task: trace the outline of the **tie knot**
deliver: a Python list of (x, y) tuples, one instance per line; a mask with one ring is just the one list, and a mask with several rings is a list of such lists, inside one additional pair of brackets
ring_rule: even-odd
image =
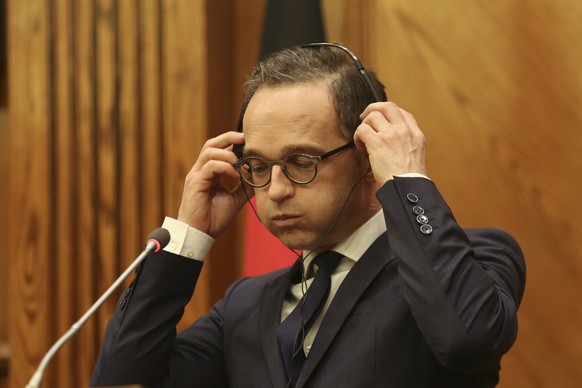
[(334, 272), (340, 261), (343, 255), (337, 252), (333, 251), (326, 251), (319, 254), (314, 258), (313, 263), (315, 265), (319, 268), (323, 268), (327, 269), (330, 274)]

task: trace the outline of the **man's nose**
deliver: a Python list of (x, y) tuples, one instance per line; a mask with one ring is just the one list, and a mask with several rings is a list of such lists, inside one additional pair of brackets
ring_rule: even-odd
[(270, 199), (275, 202), (279, 202), (293, 195), (294, 191), (294, 184), (284, 173), (281, 166), (276, 165), (272, 167), (271, 176), (271, 180), (268, 189), (269, 200)]

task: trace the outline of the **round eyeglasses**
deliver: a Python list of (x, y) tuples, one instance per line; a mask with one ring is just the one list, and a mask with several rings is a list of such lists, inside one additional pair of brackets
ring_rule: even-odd
[(332, 150), (320, 156), (315, 156), (299, 153), (291, 154), (280, 160), (276, 160), (270, 161), (260, 157), (254, 156), (244, 157), (233, 164), (234, 167), (239, 173), (244, 182), (256, 188), (260, 188), (269, 184), (271, 180), (271, 173), (273, 165), (279, 165), (287, 178), (291, 181), (297, 184), (306, 184), (312, 182), (316, 176), (318, 163), (342, 151), (354, 146), (354, 142), (350, 142)]

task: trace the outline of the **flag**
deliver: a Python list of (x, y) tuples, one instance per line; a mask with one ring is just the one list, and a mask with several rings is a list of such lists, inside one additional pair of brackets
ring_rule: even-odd
[(297, 45), (325, 41), (325, 37), (320, 4), (319, 0), (267, 0), (266, 8), (264, 16), (260, 57), (261, 59), (271, 53)]
[[(267, 0), (264, 16), (261, 44), (260, 59), (279, 50), (297, 45), (325, 41), (325, 37), (321, 10), (319, 0)], [(292, 264), (297, 259), (297, 255), (287, 248), (262, 225), (249, 205), (247, 207), (245, 226), (245, 231), (243, 261), (243, 275), (248, 276), (260, 275)]]

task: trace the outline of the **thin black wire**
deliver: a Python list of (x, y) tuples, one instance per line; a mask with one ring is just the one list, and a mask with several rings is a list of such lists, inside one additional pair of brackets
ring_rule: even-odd
[[(307, 288), (307, 282), (304, 265), (305, 260), (321, 246), (331, 231), (335, 226), (347, 204), (357, 185), (363, 180), (370, 170), (370, 167), (367, 172), (355, 182), (342, 206), (333, 222), (316, 245), (307, 256), (303, 256), (291, 248), (286, 247), (295, 254), (300, 262), (301, 284), (302, 297), (299, 303), (301, 323), (299, 330), (294, 341), (294, 348), (298, 338), (301, 338), (298, 348), (293, 350), (291, 361), (291, 367), (287, 384), (287, 388), (291, 388), (291, 379), (293, 375), (293, 361), (300, 350), (302, 351), (305, 339), (304, 314), (305, 295)], [(343, 51), (349, 55), (360, 72), (374, 98), (377, 102), (384, 101), (377, 89), (375, 84), (364, 66), (354, 53), (346, 47), (337, 43), (322, 42), (320, 43), (314, 43), (298, 46), (304, 48), (313, 48), (326, 46), (329, 47), (334, 47)], [(240, 180), (248, 202), (257, 219), (261, 220), (255, 208), (252, 203), (249, 195), (246, 190), (246, 185), (241, 176)], [(242, 124), (243, 112), (241, 111), (237, 127), (237, 131), (242, 132)], [(239, 158), (242, 157), (242, 147), (235, 147), (234, 152)]]
[[(294, 340), (293, 350), (291, 360), (291, 364), (289, 376), (287, 384), (287, 388), (291, 388), (291, 380), (293, 373), (294, 359), (303, 349), (306, 335), (304, 323), (304, 315), (305, 295), (307, 291), (307, 279), (304, 266), (305, 260), (317, 250), (322, 245), (337, 223), (355, 189), (360, 182), (368, 175), (368, 170), (366, 173), (357, 179), (350, 190), (342, 206), (339, 210), (334, 220), (309, 254), (304, 256), (293, 249), (285, 245), (285, 247), (295, 254), (300, 262), (301, 286), (302, 297), (299, 302), (300, 314), (300, 327)], [(247, 201), (258, 220), (262, 222), (254, 206), (248, 193), (246, 184), (241, 177), (240, 179)], [(298, 342), (299, 337), (301, 340)]]
[[(300, 342), (297, 344), (297, 348), (292, 352), (291, 365), (287, 387), (290, 388), (291, 378), (293, 375), (293, 368), (294, 364), (293, 361), (299, 352), (303, 350), (306, 335), (304, 323), (304, 316), (305, 294), (304, 287), (307, 288), (307, 280), (304, 274), (304, 261), (307, 257), (303, 257), (301, 264), (302, 270), (302, 277), (301, 281), (302, 285), (302, 296), (300, 308), (300, 327), (294, 341), (294, 347), (297, 342), (298, 338), (301, 338)], [(350, 190), (342, 206), (338, 212), (334, 220), (314, 249), (309, 253), (311, 254), (322, 244), (336, 225), (354, 191), (357, 186), (368, 174), (367, 172), (359, 178), (354, 184)]]

